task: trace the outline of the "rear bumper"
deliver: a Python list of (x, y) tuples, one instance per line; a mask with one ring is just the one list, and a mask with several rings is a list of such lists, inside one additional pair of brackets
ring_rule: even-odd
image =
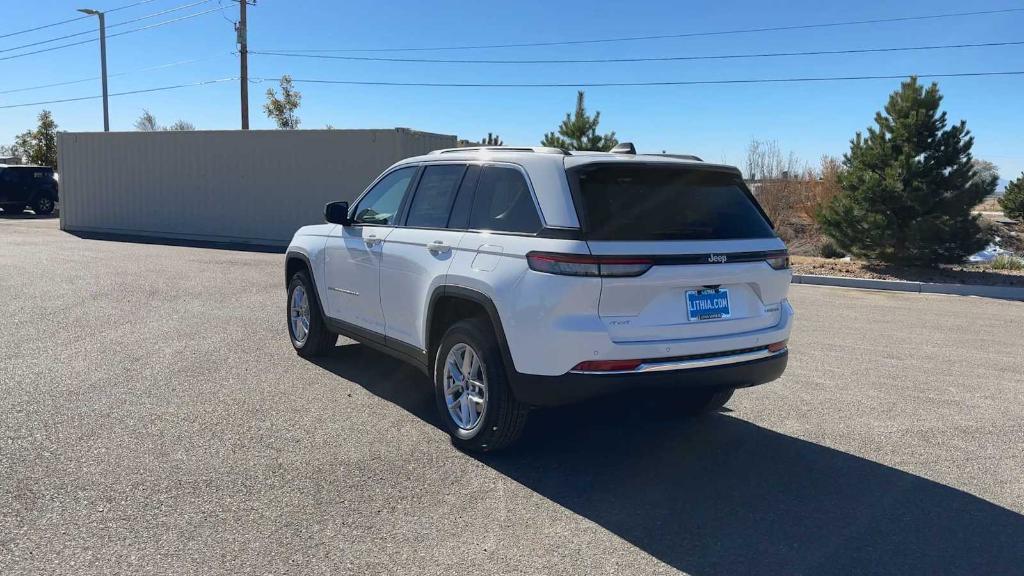
[(770, 382), (780, 377), (785, 370), (788, 360), (788, 349), (766, 357), (749, 361), (674, 370), (660, 370), (607, 374), (581, 373), (569, 373), (559, 376), (542, 376), (518, 373), (511, 374), (513, 391), (519, 401), (535, 406), (552, 406), (573, 403), (626, 390), (664, 387), (702, 389), (726, 389), (750, 387)]

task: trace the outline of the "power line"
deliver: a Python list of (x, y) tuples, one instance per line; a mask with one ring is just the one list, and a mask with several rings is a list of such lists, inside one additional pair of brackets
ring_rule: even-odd
[(535, 47), (590, 44), (653, 40), (754, 33), (811, 29), (885, 23), (914, 21), (972, 16), (1000, 14), (1024, 11), (1024, 7), (993, 10), (947, 13), (928, 15), (846, 21), (822, 23), (766, 27), (683, 33), (576, 40), (479, 45), (391, 48), (301, 49), (279, 49), (270, 51), (277, 52), (395, 52), (418, 51), (463, 50), (481, 49)]
[[(113, 28), (145, 20), (210, 2), (213, 0), (200, 0), (189, 4), (181, 5), (155, 13), (146, 15), (133, 19), (107, 25), (107, 29)], [(89, 31), (78, 32), (18, 46), (0, 49), (0, 53), (13, 51), (75, 37), (97, 34), (95, 30), (87, 30)]]
[(371, 61), (417, 63), (472, 64), (569, 64), (592, 63), (623, 63), (736, 59), (801, 56), (916, 51), (1024, 45), (1024, 41), (1006, 41), (1002, 42), (972, 43), (905, 47), (895, 47), (831, 50), (715, 55), (700, 55), (657, 57), (643, 57), (576, 59), (456, 59), (408, 58), (362, 56), (347, 56), (316, 54), (304, 54), (258, 51), (249, 51), (253, 54), (287, 57), (330, 59), (353, 61)]
[[(210, 60), (217, 58), (223, 57), (223, 55), (209, 57), (185, 60), (116, 73), (107, 75), (110, 77), (119, 77), (144, 72), (169, 68)], [(11, 89), (0, 90), (0, 95), (7, 94), (24, 92), (54, 87), (76, 84), (98, 80), (99, 76), (92, 77), (41, 85)], [(234, 53), (224, 53), (230, 55)]]
[[(89, 14), (77, 17), (68, 19), (32, 28), (4, 34), (0, 35), (0, 39), (36, 31), (85, 19), (92, 17)], [(113, 8), (103, 12), (110, 13), (130, 8), (155, 1), (156, 0), (142, 0), (131, 4)]]
[[(204, 15), (218, 11), (218, 7), (213, 9), (191, 14), (145, 26), (107, 35), (107, 39), (115, 37), (155, 28)], [(93, 37), (92, 39), (84, 40), (60, 45), (38, 50), (2, 57), (0, 57), (0, 61), (9, 60), (31, 55), (48, 52), (69, 47), (81, 45), (98, 41)]]
[[(514, 88), (548, 88), (625, 87), (671, 86), (694, 85), (781, 83), (823, 82), (834, 81), (853, 81), (908, 78), (911, 74), (878, 75), (854, 76), (739, 79), (677, 81), (553, 83), (444, 83), (410, 82), (359, 81), (316, 79), (292, 79), (297, 83), (308, 83), (375, 86), (428, 87)], [(112, 93), (108, 96), (121, 96), (209, 85), (239, 80), (238, 76), (191, 83)], [(925, 74), (913, 75), (922, 78), (980, 77), (991, 76), (1011, 76), (1024, 75), (1024, 70), (1019, 71), (1001, 71)], [(7, 109), (99, 99), (101, 95), (79, 97), (6, 105), (1, 105), (0, 109)], [(252, 78), (251, 82), (265, 82), (278, 80), (274, 78)]]
[[(616, 87), (641, 87), (732, 84), (792, 83), (902, 79), (914, 76), (925, 78), (978, 77), (993, 76), (1007, 76), (1024, 75), (1024, 70), (1017, 71), (966, 72), (960, 73), (914, 74), (815, 77), (765, 78), (679, 81), (599, 82), (557, 83), (465, 83), (419, 82), (366, 81), (344, 80), (308, 79), (292, 78), (294, 83), (330, 84), (372, 86), (425, 87), (483, 88), (561, 88)], [(278, 81), (274, 78), (253, 79), (261, 82)]]
[[(237, 77), (224, 78), (191, 83), (128, 91), (113, 93), (108, 94), (111, 97), (147, 93), (191, 87), (203, 86), (232, 81), (238, 81)], [(61, 103), (98, 99), (103, 97), (100, 95), (96, 95), (35, 102), (0, 106), (0, 109), (7, 109)]]

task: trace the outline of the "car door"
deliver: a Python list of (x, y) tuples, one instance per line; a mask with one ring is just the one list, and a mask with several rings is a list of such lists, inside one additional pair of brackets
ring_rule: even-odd
[(380, 297), (380, 262), (383, 242), (394, 229), (394, 224), (418, 167), (410, 166), (395, 169), (381, 177), (362, 196), (350, 212), (352, 220), (350, 225), (335, 227), (328, 237), (325, 247), (325, 275), (328, 316), (379, 335), (383, 341), (384, 323)]
[(10, 168), (5, 168), (0, 171), (0, 202), (9, 202), (19, 200), (20, 178), (16, 169)]
[(13, 170), (16, 176), (15, 181), (15, 187), (10, 196), (10, 200), (26, 204), (30, 202), (35, 180), (34, 176), (37, 170), (26, 168), (20, 168)]
[(381, 265), (381, 299), (385, 322), (385, 332), (389, 345), (407, 345), (419, 350), (425, 350), (425, 312), (432, 289), (442, 283), (452, 262), (453, 250), (458, 247), (465, 230), (450, 227), (451, 212), (461, 188), (475, 186), (475, 177), (478, 167), (468, 168), (465, 163), (446, 163), (424, 166), (403, 219), (403, 225), (395, 229), (384, 241)]

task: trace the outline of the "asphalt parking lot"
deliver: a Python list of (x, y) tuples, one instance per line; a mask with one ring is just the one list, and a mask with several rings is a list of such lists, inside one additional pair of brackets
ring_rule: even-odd
[(672, 574), (980, 574), (1024, 574), (1024, 302), (794, 286), (790, 295), (798, 314), (789, 369), (780, 381), (736, 394), (727, 411), (701, 420), (676, 419), (646, 402), (611, 401), (535, 413), (523, 443), (507, 453), (474, 458), (453, 449), (434, 416), (428, 381), (416, 371), (355, 343), (342, 342), (331, 357), (313, 364), (294, 355), (286, 338), (282, 255), (79, 239), (58, 231), (55, 219), (0, 218), (0, 574)]

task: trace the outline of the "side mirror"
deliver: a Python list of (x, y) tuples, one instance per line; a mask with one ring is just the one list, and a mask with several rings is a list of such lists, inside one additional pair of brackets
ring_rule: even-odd
[(342, 202), (331, 202), (326, 204), (324, 214), (326, 222), (341, 225), (349, 225), (350, 221), (348, 214), (349, 207), (348, 202)]

